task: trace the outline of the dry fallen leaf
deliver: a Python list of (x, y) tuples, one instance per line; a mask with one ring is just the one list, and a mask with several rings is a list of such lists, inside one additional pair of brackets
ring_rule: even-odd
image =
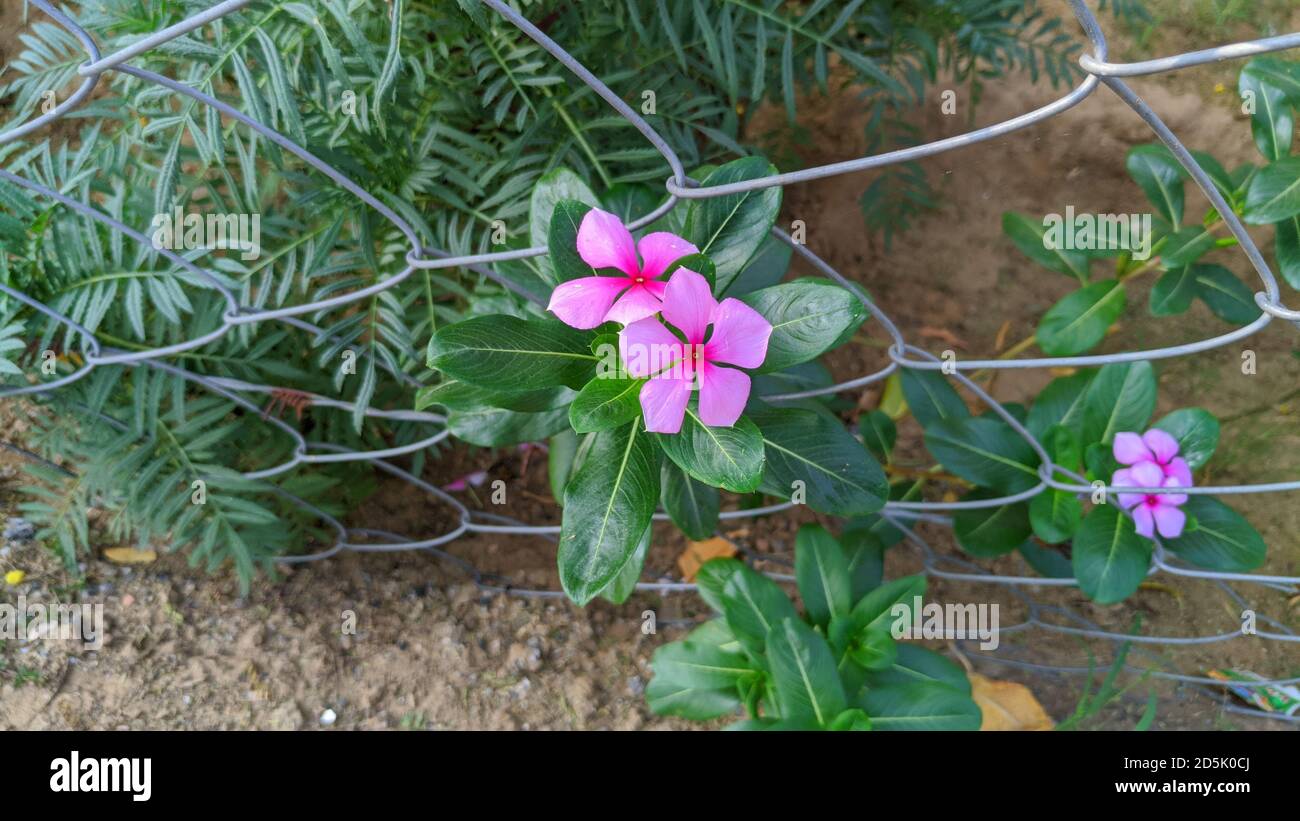
[(712, 559), (733, 557), (737, 551), (735, 545), (726, 539), (716, 537), (698, 542), (688, 540), (686, 550), (678, 557), (678, 565), (686, 581), (694, 581), (697, 574), (703, 564)]
[(157, 557), (156, 551), (149, 549), (141, 550), (137, 548), (128, 546), (105, 548), (102, 555), (111, 562), (119, 564), (145, 564), (154, 562)]
[(973, 672), (969, 676), (972, 686), (972, 697), (979, 706), (983, 715), (980, 731), (1023, 730), (1051, 730), (1055, 724), (1028, 688), (1016, 682), (994, 680)]

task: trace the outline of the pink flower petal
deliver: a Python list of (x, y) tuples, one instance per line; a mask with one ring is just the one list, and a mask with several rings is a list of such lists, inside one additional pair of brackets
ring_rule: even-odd
[(1182, 533), (1186, 520), (1186, 514), (1176, 506), (1168, 505), (1159, 505), (1153, 510), (1152, 515), (1160, 535), (1165, 538), (1172, 539), (1179, 537)]
[(1120, 464), (1131, 465), (1144, 460), (1151, 461), (1154, 457), (1141, 436), (1132, 432), (1121, 432), (1116, 434), (1113, 445), (1113, 456)]
[(698, 248), (687, 240), (668, 232), (655, 232), (646, 235), (638, 242), (637, 246), (642, 261), (640, 274), (648, 279), (656, 279), (674, 262), (685, 256), (699, 253)]
[(706, 347), (705, 356), (709, 361), (726, 363), (745, 368), (758, 368), (766, 358), (768, 342), (772, 331), (772, 325), (753, 308), (737, 299), (727, 298), (719, 304), (713, 319), (713, 333)]
[(700, 384), (699, 410), (701, 422), (712, 427), (729, 427), (735, 424), (742, 413), (747, 402), (751, 388), (751, 381), (749, 375), (731, 368), (719, 367), (703, 361), (699, 366)]
[(1134, 508), (1133, 515), (1137, 533), (1142, 536), (1150, 538), (1154, 535), (1154, 519), (1152, 511), (1145, 503)]
[(667, 283), (661, 280), (647, 280), (640, 285), (662, 302), (666, 295)]
[(654, 315), (660, 311), (661, 304), (651, 291), (642, 284), (633, 284), (614, 304), (605, 315), (603, 320), (617, 322), (626, 325)]
[(582, 330), (596, 327), (603, 323), (610, 307), (621, 292), (629, 286), (631, 280), (622, 277), (587, 276), (561, 283), (553, 291), (547, 308), (568, 325)]
[(1193, 481), (1192, 472), (1186, 461), (1181, 457), (1175, 457), (1162, 467), (1166, 477), (1177, 480), (1179, 486), (1184, 487), (1189, 487), (1193, 486)]
[(644, 378), (660, 371), (685, 357), (684, 345), (657, 318), (651, 317), (629, 324), (619, 335), (620, 356), (629, 375), (635, 378)]
[(1166, 464), (1179, 453), (1179, 445), (1176, 439), (1165, 431), (1153, 428), (1145, 433), (1142, 438), (1144, 443), (1156, 457), (1156, 461), (1161, 464)]
[[(1112, 488), (1117, 487), (1130, 487), (1137, 486), (1133, 480), (1129, 469), (1122, 469), (1115, 472), (1110, 484)], [(1132, 494), (1120, 493), (1118, 496), (1118, 502), (1123, 509), (1130, 509), (1141, 502), (1144, 498), (1143, 494)]]
[(686, 336), (687, 341), (693, 344), (703, 343), (709, 323), (718, 304), (712, 295), (707, 279), (696, 272), (680, 267), (672, 275), (667, 284), (662, 308), (664, 318)]
[(1162, 487), (1165, 479), (1164, 473), (1160, 466), (1150, 461), (1142, 461), (1132, 466), (1129, 472), (1135, 487), (1153, 488)]
[(692, 379), (651, 378), (641, 389), (639, 399), (647, 430), (651, 432), (673, 434), (680, 431), (692, 389)]
[(579, 256), (594, 269), (615, 268), (632, 277), (640, 275), (635, 245), (632, 235), (616, 215), (599, 209), (593, 208), (585, 215), (579, 228), (576, 244)]
[[(1158, 505), (1167, 506), (1178, 506), (1186, 503), (1188, 499), (1188, 494), (1161, 494), (1157, 496)], [(1162, 483), (1162, 487), (1169, 488), (1186, 486), (1179, 482), (1174, 477), (1169, 477)]]

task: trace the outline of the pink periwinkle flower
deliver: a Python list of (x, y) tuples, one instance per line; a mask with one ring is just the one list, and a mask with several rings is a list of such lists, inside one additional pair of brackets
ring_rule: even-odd
[[(1118, 432), (1113, 443), (1113, 453), (1116, 460), (1127, 467), (1115, 472), (1110, 485), (1117, 487), (1153, 487), (1167, 488), (1192, 486), (1192, 473), (1186, 461), (1178, 455), (1180, 449), (1177, 440), (1165, 431), (1152, 429), (1141, 435), (1133, 432)], [(1151, 539), (1156, 531), (1164, 538), (1178, 538), (1184, 529), (1187, 515), (1179, 508), (1188, 500), (1187, 494), (1161, 494), (1119, 493), (1118, 498), (1121, 507), (1132, 510), (1138, 534)]]
[(655, 316), (630, 323), (620, 334), (620, 355), (629, 374), (637, 378), (649, 377), (638, 396), (648, 432), (679, 433), (689, 399), (698, 375), (700, 420), (707, 426), (728, 427), (736, 423), (746, 405), (751, 388), (750, 376), (735, 368), (756, 368), (764, 362), (772, 326), (764, 317), (748, 305), (732, 297), (717, 303), (704, 276), (682, 267), (673, 273), (666, 286), (662, 309), (663, 319), (681, 332), (684, 342)]
[(653, 232), (635, 243), (630, 232), (616, 215), (594, 208), (584, 216), (577, 235), (577, 250), (583, 261), (594, 269), (617, 269), (623, 276), (596, 276), (582, 277), (562, 283), (554, 289), (548, 308), (567, 324), (578, 329), (591, 329), (609, 320), (626, 325), (657, 314), (667, 285), (658, 279), (673, 262), (685, 256), (698, 253), (697, 246), (669, 232)]

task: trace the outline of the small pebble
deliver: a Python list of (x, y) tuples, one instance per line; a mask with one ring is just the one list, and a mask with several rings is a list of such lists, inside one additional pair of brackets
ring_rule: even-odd
[(319, 720), (321, 725), (326, 727), (331, 726), (337, 721), (337, 715), (333, 709), (326, 709), (321, 715)]
[(8, 519), (4, 527), (3, 536), (6, 540), (10, 540), (23, 542), (32, 540), (35, 536), (36, 532), (36, 528), (34, 524), (23, 518), (19, 517), (13, 517)]

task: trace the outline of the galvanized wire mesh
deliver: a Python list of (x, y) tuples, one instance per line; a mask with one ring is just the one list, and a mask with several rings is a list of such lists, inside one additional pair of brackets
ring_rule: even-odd
[[(1095, 489), (1085, 478), (1056, 464), (1023, 424), (961, 371), (1096, 365), (1172, 358), (1218, 348), (1249, 338), (1278, 318), (1300, 327), (1300, 311), (1282, 304), (1277, 280), (1240, 221), (1207, 174), (1158, 116), (1121, 80), (1300, 46), (1300, 33), (1279, 36), (1136, 63), (1107, 63), (1107, 41), (1095, 17), (1082, 0), (1071, 0), (1072, 9), (1094, 50), (1079, 61), (1087, 76), (1077, 87), (1050, 104), (997, 124), (922, 145), (764, 178), (704, 188), (688, 177), (679, 156), (645, 119), (552, 39), (501, 0), (481, 1), (531, 38), (611, 106), (662, 155), (670, 170), (664, 204), (630, 226), (646, 226), (685, 201), (789, 185), (918, 159), (981, 142), (1045, 121), (1075, 106), (1104, 84), (1135, 111), (1164, 143), (1222, 217), (1257, 274), (1263, 289), (1255, 295), (1261, 314), (1255, 321), (1229, 333), (1189, 344), (1115, 354), (1027, 359), (963, 359), (949, 363), (907, 342), (891, 318), (856, 285), (779, 228), (772, 233), (815, 268), (855, 294), (889, 336), (889, 364), (877, 372), (820, 389), (764, 397), (769, 403), (844, 392), (879, 382), (902, 368), (944, 372), (986, 404), (1028, 443), (1041, 461), (1038, 485), (1015, 495), (972, 501), (939, 502), (889, 501), (882, 515), (921, 551), (927, 573), (936, 578), (1001, 585), (1029, 608), (1027, 620), (1001, 629), (1004, 634), (1036, 629), (1093, 639), (1162, 646), (1211, 644), (1245, 637), (1240, 627), (1211, 636), (1147, 636), (1107, 631), (1066, 608), (1038, 605), (1024, 588), (1078, 585), (1074, 579), (995, 575), (963, 559), (939, 554), (914, 530), (917, 521), (951, 524), (944, 511), (997, 506), (1029, 499), (1051, 488), (1084, 496)], [(105, 72), (123, 72), (217, 109), (285, 149), (384, 216), (410, 243), (401, 272), (351, 293), (268, 311), (242, 304), (215, 276), (166, 248), (157, 251), (223, 297), (227, 306), (221, 327), (201, 337), (152, 350), (126, 351), (101, 344), (93, 333), (63, 314), (1, 283), (0, 291), (81, 335), (84, 366), (54, 380), (0, 389), (0, 396), (44, 394), (80, 379), (99, 366), (113, 364), (161, 369), (256, 413), (260, 409), (245, 394), (272, 394), (282, 387), (196, 374), (164, 360), (209, 343), (241, 325), (275, 320), (318, 335), (325, 333), (301, 316), (343, 306), (397, 286), (421, 269), (465, 267), (516, 291), (516, 287), (489, 267), (495, 263), (547, 254), (546, 246), (457, 257), (422, 245), (414, 228), (384, 203), (296, 143), (230, 105), (185, 84), (128, 64), (132, 58), (247, 5), (251, 0), (228, 0), (104, 57), (87, 31), (44, 0), (31, 2), (79, 40), (87, 53), (80, 88), (50, 111), (0, 134), (0, 144), (34, 133), (86, 101)], [(279, 558), (284, 563), (312, 562), (343, 552), (427, 550), (462, 567), (483, 590), (529, 596), (563, 596), (560, 591), (523, 589), (479, 571), (473, 564), (438, 548), (466, 534), (485, 533), (556, 537), (558, 526), (531, 526), (494, 513), (474, 512), (443, 490), (385, 460), (436, 445), (449, 436), (445, 417), (436, 413), (366, 409), (368, 417), (424, 423), (436, 431), (423, 440), (383, 450), (357, 451), (326, 443), (309, 443), (299, 431), (276, 417), (263, 417), (295, 441), (294, 457), (280, 465), (244, 474), (248, 480), (266, 480), (303, 464), (362, 461), (401, 479), (456, 511), (457, 521), (449, 531), (423, 540), (370, 528), (350, 528), (325, 512), (267, 482), (267, 488), (317, 516), (338, 534), (334, 546), (313, 554)], [(1201, 571), (1179, 564), (1157, 540), (1150, 573), (1212, 580), (1244, 608), (1245, 602), (1229, 583), (1250, 583), (1290, 591), (1300, 584), (1300, 577)], [(50, 199), (147, 245), (151, 241), (135, 228), (33, 181), (0, 169), (0, 178)], [(1300, 481), (1184, 488), (1125, 488), (1125, 492), (1227, 495), (1300, 490)], [(1296, 644), (1300, 637), (1280, 621), (1259, 617), (1272, 630), (1259, 630), (1253, 638)], [(1152, 675), (1200, 686), (1222, 686), (1222, 681), (1158, 669)], [(1065, 673), (1089, 672), (1087, 667), (1068, 668), (985, 655), (991, 661)], [(781, 512), (793, 505), (787, 503), (721, 513), (724, 520)], [(637, 589), (665, 592), (695, 589), (687, 582), (641, 582)], [(308, 405), (352, 409), (352, 403), (309, 393)], [(417, 380), (379, 364), (395, 378), (415, 387)], [(1292, 678), (1267, 680), (1256, 685), (1300, 683)]]

